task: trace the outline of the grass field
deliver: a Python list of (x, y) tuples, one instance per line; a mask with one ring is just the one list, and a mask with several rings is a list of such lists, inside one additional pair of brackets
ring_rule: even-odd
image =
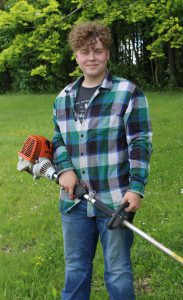
[[(60, 293), (64, 280), (64, 262), (62, 236), (59, 211), (58, 210), (58, 185), (45, 179), (33, 180), (31, 176), (25, 173), (20, 173), (16, 169), (18, 159), (17, 152), (22, 146), (23, 141), (31, 134), (44, 135), (51, 139), (53, 130), (52, 125), (52, 107), (55, 95), (0, 95), (0, 160), (1, 164), (0, 173), (0, 300), (45, 300), (60, 299)], [(140, 210), (135, 219), (134, 224), (183, 257), (183, 124), (182, 120), (183, 104), (183, 93), (147, 93), (149, 102), (154, 134), (153, 142), (154, 150), (151, 162), (151, 171), (145, 197)], [(137, 300), (183, 300), (183, 266), (135, 234), (135, 240), (132, 253), (134, 276)], [(91, 300), (109, 299), (103, 283), (103, 264), (100, 244), (95, 259)]]

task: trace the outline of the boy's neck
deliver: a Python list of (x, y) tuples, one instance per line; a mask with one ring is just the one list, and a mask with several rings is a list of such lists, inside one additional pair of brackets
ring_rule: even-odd
[(90, 88), (100, 85), (105, 77), (106, 72), (106, 70), (104, 74), (103, 72), (100, 76), (94, 77), (96, 76), (92, 77), (89, 77), (84, 75), (84, 79), (82, 83), (82, 86), (85, 87)]

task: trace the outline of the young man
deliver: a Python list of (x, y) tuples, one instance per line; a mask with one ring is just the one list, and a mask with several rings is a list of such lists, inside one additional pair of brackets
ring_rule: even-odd
[(65, 272), (65, 284), (62, 294), (62, 300), (88, 300), (90, 295), (92, 272), (92, 264), (99, 236), (103, 249), (105, 270), (104, 275), (105, 283), (111, 300), (131, 300), (135, 298), (134, 293), (130, 254), (133, 237), (132, 232), (126, 228), (119, 228), (115, 230), (108, 230), (107, 226), (109, 219), (91, 205), (84, 200), (74, 198), (73, 189), (78, 183), (86, 185), (90, 192), (95, 192), (95, 198), (100, 200), (110, 207), (116, 210), (122, 202), (129, 202), (129, 207), (125, 209), (131, 219), (135, 212), (140, 206), (141, 199), (144, 194), (144, 187), (147, 181), (151, 151), (151, 129), (147, 101), (141, 90), (134, 84), (124, 79), (113, 76), (107, 71), (107, 63), (110, 56), (109, 49), (111, 41), (111, 34), (109, 28), (95, 21), (80, 24), (73, 27), (69, 36), (69, 42), (75, 54), (76, 60), (83, 74), (77, 81), (67, 86), (56, 99), (54, 109), (55, 134), (53, 138), (54, 152), (54, 161), (59, 175), (60, 193), (60, 208), (62, 215), (62, 224), (66, 267)]

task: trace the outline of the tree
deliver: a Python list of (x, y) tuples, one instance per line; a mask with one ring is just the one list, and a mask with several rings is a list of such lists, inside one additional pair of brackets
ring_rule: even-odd
[(59, 7), (59, 3), (54, 0), (44, 1), (46, 6), (42, 7), (37, 5), (30, 4), (25, 0), (19, 0), (10, 7), (9, 11), (0, 11), (0, 30), (1, 34), (0, 73), (10, 72), (13, 83), (13, 87), (16, 89), (29, 89), (34, 91), (51, 89), (55, 89), (57, 83), (62, 80), (63, 84), (68, 78), (68, 74), (70, 71), (68, 61), (70, 59), (68, 47), (65, 41), (67, 38), (67, 31), (70, 27), (70, 24), (64, 21), (64, 16)]
[[(112, 53), (112, 61), (111, 66), (114, 71), (120, 75), (128, 77), (138, 83), (151, 83), (160, 86), (167, 84), (174, 86), (179, 86), (183, 85), (182, 80), (183, 71), (181, 65), (182, 65), (183, 39), (183, 18), (181, 12), (183, 8), (180, 0), (140, 0), (114, 1), (104, 0), (99, 2), (95, 0), (91, 2), (84, 10), (81, 16), (77, 21), (92, 19), (99, 19), (103, 22), (111, 26), (114, 38)], [(86, 1), (80, 0), (73, 0), (79, 7)]]
[(98, 19), (110, 26), (114, 37), (114, 41), (112, 47), (110, 69), (118, 75), (128, 78), (144, 87), (152, 85), (161, 86), (165, 85), (176, 86), (182, 86), (183, 66), (183, 13), (182, 0), (100, 0), (73, 0), (69, 1), (43, 0), (34, 1), (22, 0), (10, 0), (2, 3), (0, 13), (0, 77), (5, 89), (13, 88), (18, 90), (45, 91), (58, 90), (70, 80), (70, 75), (76, 76), (78, 72), (73, 72), (76, 65), (72, 58), (72, 54), (67, 44), (67, 35), (72, 24), (85, 20), (91, 20)]

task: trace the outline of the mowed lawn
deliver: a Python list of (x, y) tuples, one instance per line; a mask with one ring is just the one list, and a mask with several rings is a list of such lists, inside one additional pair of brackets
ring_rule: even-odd
[[(35, 180), (25, 172), (18, 172), (16, 168), (18, 160), (17, 151), (21, 149), (24, 140), (31, 134), (44, 135), (51, 140), (53, 134), (52, 115), (52, 108), (55, 95), (18, 95), (0, 95), (0, 160), (1, 164), (0, 173), (0, 300), (13, 300), (17, 299), (26, 300), (45, 300), (60, 299), (60, 293), (64, 283), (64, 263), (63, 246), (60, 217), (58, 206), (58, 199), (59, 189), (56, 184), (45, 179)], [(147, 93), (152, 121), (154, 135), (153, 140), (154, 149), (151, 161), (151, 170), (145, 196), (142, 202), (141, 208), (137, 214), (134, 221), (135, 225), (178, 254), (183, 256), (183, 116), (183, 93), (152, 93)], [(183, 300), (183, 266), (136, 234), (134, 234), (134, 244), (132, 250), (132, 257), (137, 300), (153, 299), (158, 300)], [(103, 281), (103, 261), (101, 248), (99, 244), (94, 263), (94, 270), (91, 300), (109, 300)]]

